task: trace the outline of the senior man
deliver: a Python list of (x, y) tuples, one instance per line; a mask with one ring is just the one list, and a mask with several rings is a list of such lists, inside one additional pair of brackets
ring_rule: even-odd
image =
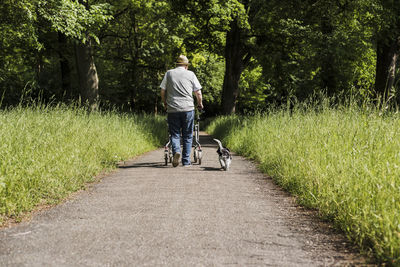
[(167, 109), (169, 130), (171, 137), (173, 157), (172, 165), (176, 168), (179, 164), (181, 155), (181, 146), (180, 141), (182, 136), (183, 143), (182, 160), (182, 164), (184, 167), (191, 166), (190, 155), (192, 146), (194, 119), (194, 101), (193, 94), (196, 96), (198, 108), (203, 109), (201, 86), (196, 76), (193, 72), (188, 70), (189, 62), (186, 56), (180, 55), (177, 59), (176, 64), (176, 68), (167, 71), (160, 86), (161, 90), (161, 99)]

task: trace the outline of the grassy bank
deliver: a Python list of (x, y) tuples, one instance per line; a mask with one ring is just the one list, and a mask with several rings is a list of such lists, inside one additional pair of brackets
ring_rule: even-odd
[(400, 266), (400, 122), (400, 115), (396, 114), (380, 116), (378, 112), (361, 111), (356, 109), (333, 109), (327, 108), (319, 112), (298, 110), (291, 113), (284, 111), (274, 111), (262, 116), (245, 117), (221, 117), (211, 123), (206, 131), (223, 139), (225, 144), (236, 152), (258, 161), (262, 170), (270, 175), (284, 188), (296, 196), (302, 205), (317, 209), (323, 217), (332, 221), (366, 252), (372, 252), (380, 261), (396, 266)]
[(43, 107), (19, 108), (0, 111), (0, 225), (7, 218), (13, 217), (18, 218), (22, 213), (32, 210), (36, 205), (55, 203), (69, 194), (82, 188), (88, 182), (93, 181), (94, 177), (102, 171), (113, 168), (118, 161), (138, 155), (159, 146), (161, 140), (165, 140), (166, 128), (164, 120), (159, 117), (144, 115), (136, 116), (122, 115), (112, 112), (95, 112), (90, 114), (79, 108), (67, 107), (60, 107), (52, 108)]

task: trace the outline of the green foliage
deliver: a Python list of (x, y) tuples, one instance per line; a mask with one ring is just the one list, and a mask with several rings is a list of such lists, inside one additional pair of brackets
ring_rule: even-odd
[(176, 21), (169, 9), (166, 1), (121, 1), (114, 9), (114, 19), (104, 27), (100, 35), (101, 45), (97, 51), (97, 62), (99, 75), (102, 79), (100, 95), (103, 99), (126, 109), (136, 110), (155, 111), (158, 106), (159, 85), (168, 64), (173, 61), (174, 50), (181, 45), (181, 41), (170, 31), (173, 31), (172, 24)]
[(207, 50), (222, 55), (225, 42), (225, 36), (230, 27), (230, 23), (235, 17), (239, 18), (240, 24), (244, 27), (249, 27), (247, 20), (247, 14), (244, 6), (239, 0), (204, 0), (200, 1), (196, 0), (169, 0), (169, 2), (173, 11), (186, 19), (186, 25), (192, 25), (186, 28), (185, 31), (180, 33), (187, 35), (184, 39), (185, 45), (192, 50), (198, 49)]
[(242, 112), (249, 115), (249, 112), (260, 111), (266, 109), (266, 104), (268, 96), (271, 92), (270, 85), (264, 82), (262, 68), (259, 64), (254, 64), (256, 65), (248, 68), (242, 73), (242, 77), (239, 85), (240, 89), (240, 96), (238, 102), (238, 109), (244, 111)]
[(106, 22), (112, 19), (111, 13), (111, 6), (107, 3), (92, 5), (88, 8), (77, 1), (73, 0), (54, 0), (50, 1), (46, 0), (47, 1), (39, 1), (38, 8), (38, 12), (42, 17), (50, 22), (52, 27), (56, 32), (60, 32), (69, 37), (71, 37), (86, 43), (88, 36), (93, 37), (99, 44), (99, 41), (96, 34)]
[[(260, 3), (259, 15), (254, 18), (253, 27), (257, 35), (259, 35), (256, 56), (263, 67), (265, 76), (271, 84), (270, 101), (281, 101), (286, 98), (294, 97), (301, 100), (306, 99), (317, 90), (324, 89), (331, 95), (345, 94), (360, 90), (364, 96), (371, 92), (374, 81), (374, 71), (376, 55), (374, 51), (374, 45), (371, 41), (374, 29), (370, 26), (371, 21), (364, 18), (369, 12), (362, 1), (355, 1), (347, 4), (339, 2), (323, 1), (298, 1), (298, 3), (291, 3), (294, 1), (269, 1)], [(294, 8), (299, 12), (291, 12)]]
[[(161, 106), (159, 102), (159, 86), (164, 75), (167, 70), (175, 67), (175, 58), (182, 53), (187, 55), (192, 64), (190, 69), (195, 71), (204, 89), (204, 98), (208, 110), (217, 110), (222, 86), (224, 61), (220, 57), (206, 49), (204, 41), (198, 37), (199, 31), (198, 24), (193, 23), (194, 18), (178, 13), (174, 9), (175, 2), (163, 1), (125, 1), (114, 7), (114, 19), (105, 27), (100, 35), (101, 43), (97, 53), (97, 63), (99, 74), (102, 78), (101, 91), (102, 98), (126, 109), (151, 111), (160, 110)], [(224, 39), (223, 33), (219, 32), (219, 37), (215, 37)]]
[[(225, 63), (223, 58), (214, 54), (210, 54), (206, 52), (199, 54), (193, 54), (192, 58), (192, 65), (191, 69), (195, 72), (198, 79), (202, 86), (203, 101), (207, 114), (213, 114), (218, 113), (221, 105), (221, 97), (222, 85), (224, 77), (224, 69)], [(197, 61), (198, 57), (202, 59), (198, 64)]]
[[(94, 1), (78, 0), (9, 0), (0, 2), (0, 52), (0, 94), (5, 96), (3, 104), (16, 104), (25, 90), (31, 91), (34, 96), (42, 95), (45, 100), (66, 101), (79, 98), (78, 78), (74, 48), (77, 40), (84, 42), (89, 38), (96, 40), (93, 53), (100, 80), (99, 89), (102, 103), (137, 111), (155, 111), (160, 109), (158, 86), (166, 70), (173, 67), (175, 58), (183, 52), (193, 61), (192, 69), (199, 73), (200, 81), (210, 90), (204, 95), (213, 113), (220, 112), (221, 90), (223, 79), (226, 36), (233, 21), (237, 22), (241, 33), (239, 42), (251, 57), (251, 64), (244, 66), (240, 87), (238, 110), (243, 112), (268, 108), (269, 104), (281, 104), (294, 99), (301, 101), (321, 90), (339, 98), (353, 93), (368, 99), (373, 95), (376, 67), (377, 48), (376, 42), (392, 43), (399, 35), (398, 21), (400, 9), (392, 0), (321, 1), (255, 0), (183, 0), (124, 0), (120, 1), (98, 0)], [(61, 70), (61, 61), (66, 69)]]
[(353, 106), (331, 109), (327, 103), (323, 108), (310, 106), (305, 109), (296, 108), (289, 112), (285, 109), (272, 110), (265, 114), (260, 114), (253, 117), (221, 117), (212, 122), (207, 131), (223, 139), (225, 144), (236, 152), (259, 162), (260, 169), (270, 175), (281, 186), (296, 196), (299, 202), (304, 206), (318, 210), (320, 216), (330, 220), (367, 253), (372, 252), (381, 262), (397, 266), (400, 262), (400, 223), (398, 213), (400, 206), (400, 183), (398, 178), (400, 174), (399, 162), (400, 141), (397, 130), (400, 125), (400, 118), (397, 113), (381, 116), (377, 110), (361, 110)]
[(61, 106), (57, 107), (34, 106), (27, 108), (20, 107), (0, 112), (0, 137), (2, 141), (0, 146), (0, 224), (6, 217), (16, 217), (40, 204), (57, 202), (68, 194), (84, 187), (85, 183), (95, 180), (94, 176), (105, 170), (115, 168), (117, 162), (140, 154), (153, 149), (166, 139), (165, 122), (163, 118), (147, 115), (136, 116), (124, 115), (112, 112), (101, 112), (87, 114), (85, 110), (74, 107)]
[(35, 61), (35, 52), (43, 48), (37, 37), (35, 26), (36, 15), (33, 10), (34, 2), (30, 1), (2, 1), (0, 4), (0, 80), (0, 95), (5, 96), (8, 102), (18, 101), (20, 92), (25, 86), (30, 86), (29, 82), (34, 80), (34, 72), (31, 71)]

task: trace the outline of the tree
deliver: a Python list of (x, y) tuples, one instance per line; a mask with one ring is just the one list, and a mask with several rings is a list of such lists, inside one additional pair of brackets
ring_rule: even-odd
[(35, 85), (36, 74), (38, 69), (36, 63), (37, 63), (36, 56), (37, 51), (41, 50), (42, 46), (38, 40), (35, 24), (37, 17), (35, 11), (35, 1), (1, 1), (0, 4), (0, 60), (0, 96), (3, 100), (1, 104), (15, 104), (20, 100), (23, 90), (27, 90)]
[(102, 44), (97, 51), (99, 71), (103, 78), (101, 96), (121, 108), (133, 111), (157, 111), (158, 106), (159, 90), (158, 86), (167, 67), (173, 60), (175, 52), (181, 44), (181, 40), (177, 36), (176, 32), (182, 24), (177, 16), (172, 13), (167, 2), (151, 0), (150, 1), (139, 0), (135, 1), (120, 1), (113, 8), (113, 20), (103, 27), (99, 37)]
[(175, 66), (174, 61), (179, 54), (186, 54), (192, 62), (191, 68), (195, 71), (204, 87), (204, 99), (212, 112), (228, 114), (245, 110), (265, 109), (271, 103), (278, 104), (304, 100), (322, 90), (330, 96), (341, 97), (354, 93), (367, 98), (373, 94), (390, 98), (395, 90), (399, 48), (399, 9), (393, 0), (359, 0), (355, 1), (301, 0), (125, 0), (118, 1), (97, 0), (9, 0), (0, 3), (0, 54), (0, 94), (5, 96), (3, 103), (16, 103), (27, 91), (32, 98), (59, 100), (79, 97), (94, 107), (99, 97), (101, 103), (135, 111), (158, 111), (158, 86), (166, 70)]
[(188, 47), (193, 47), (194, 43), (198, 49), (206, 47), (211, 51), (224, 56), (225, 60), (225, 72), (221, 98), (222, 106), (221, 113), (228, 114), (234, 113), (236, 104), (239, 94), (239, 82), (241, 75), (251, 58), (250, 47), (248, 46), (249, 34), (248, 13), (250, 6), (250, 1), (231, 1), (225, 0), (215, 1), (211, 0), (195, 1), (171, 1), (172, 8), (178, 13), (188, 15), (195, 30), (184, 40)]
[(71, 92), (71, 68), (70, 63), (67, 56), (68, 52), (68, 40), (64, 33), (58, 32), (58, 52), (60, 64), (61, 78), (61, 85), (63, 92)]
[(75, 42), (75, 55), (78, 78), (78, 85), (80, 89), (80, 94), (82, 102), (88, 104), (91, 109), (96, 109), (98, 100), (98, 85), (99, 81), (93, 55), (93, 49), (92, 44), (93, 40), (99, 42), (97, 34), (101, 26), (111, 19), (110, 12), (110, 6), (106, 4), (89, 4), (89, 0), (79, 0), (78, 2), (71, 0), (54, 0), (52, 1), (40, 2), (39, 7), (39, 12), (43, 18), (47, 19), (51, 24), (52, 28), (60, 35), (58, 39), (60, 46), (59, 52), (63, 89), (70, 89), (69, 74), (69, 63), (63, 53), (65, 50), (66, 38), (72, 38)]
[[(372, 14), (367, 1), (317, 1), (313, 0), (303, 1), (258, 1), (259, 11), (252, 24), (252, 28), (257, 38), (254, 56), (262, 66), (265, 79), (271, 85), (269, 96), (266, 101), (280, 103), (285, 103), (290, 100), (301, 101), (308, 98), (321, 91), (331, 96), (346, 95), (353, 93), (368, 95), (373, 85), (373, 73), (375, 56), (372, 41), (373, 27), (371, 21)], [(254, 5), (257, 0), (253, 0)]]
[(241, 75), (243, 71), (249, 63), (251, 58), (251, 54), (248, 48), (245, 43), (245, 32), (238, 24), (238, 19), (234, 18), (230, 26), (230, 30), (227, 32), (225, 50), (225, 59), (226, 63), (225, 72), (222, 95), (222, 110), (223, 114), (230, 114), (235, 113), (236, 105), (237, 100), (239, 96), (239, 83)]
[(79, 42), (80, 43), (75, 44), (75, 49), (76, 61), (78, 76), (79, 86), (83, 103), (87, 103), (91, 109), (97, 109), (98, 99), (99, 98), (98, 87), (99, 81), (96, 67), (94, 61), (92, 42), (91, 38), (88, 36), (87, 40), (83, 43)]
[(397, 63), (400, 51), (400, 8), (396, 1), (388, 0), (380, 0), (377, 4), (382, 7), (379, 13), (379, 21), (376, 39), (377, 58), (376, 63), (376, 70), (375, 89), (376, 95), (386, 101), (391, 97), (391, 92), (394, 86)]

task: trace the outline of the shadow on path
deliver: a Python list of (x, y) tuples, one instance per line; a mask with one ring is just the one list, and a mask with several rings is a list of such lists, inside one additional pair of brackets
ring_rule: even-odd
[[(157, 162), (143, 162), (131, 161), (127, 161), (125, 162), (121, 162), (118, 166), (119, 169), (143, 168), (166, 168), (171, 167), (169, 163), (168, 166), (165, 166), (163, 161)], [(200, 132), (200, 143), (202, 147), (209, 148), (213, 148), (217, 149), (217, 144), (213, 139), (213, 138), (204, 132)], [(220, 168), (208, 167), (203, 167), (201, 168), (205, 171), (218, 171), (222, 170)]]
[(165, 168), (169, 166), (165, 166), (163, 162), (153, 162), (137, 163), (133, 163), (125, 162), (125, 164), (123, 163), (119, 165), (118, 164), (118, 168), (122, 169), (139, 168)]
[(200, 167), (205, 171), (222, 171), (222, 168), (208, 167)]

